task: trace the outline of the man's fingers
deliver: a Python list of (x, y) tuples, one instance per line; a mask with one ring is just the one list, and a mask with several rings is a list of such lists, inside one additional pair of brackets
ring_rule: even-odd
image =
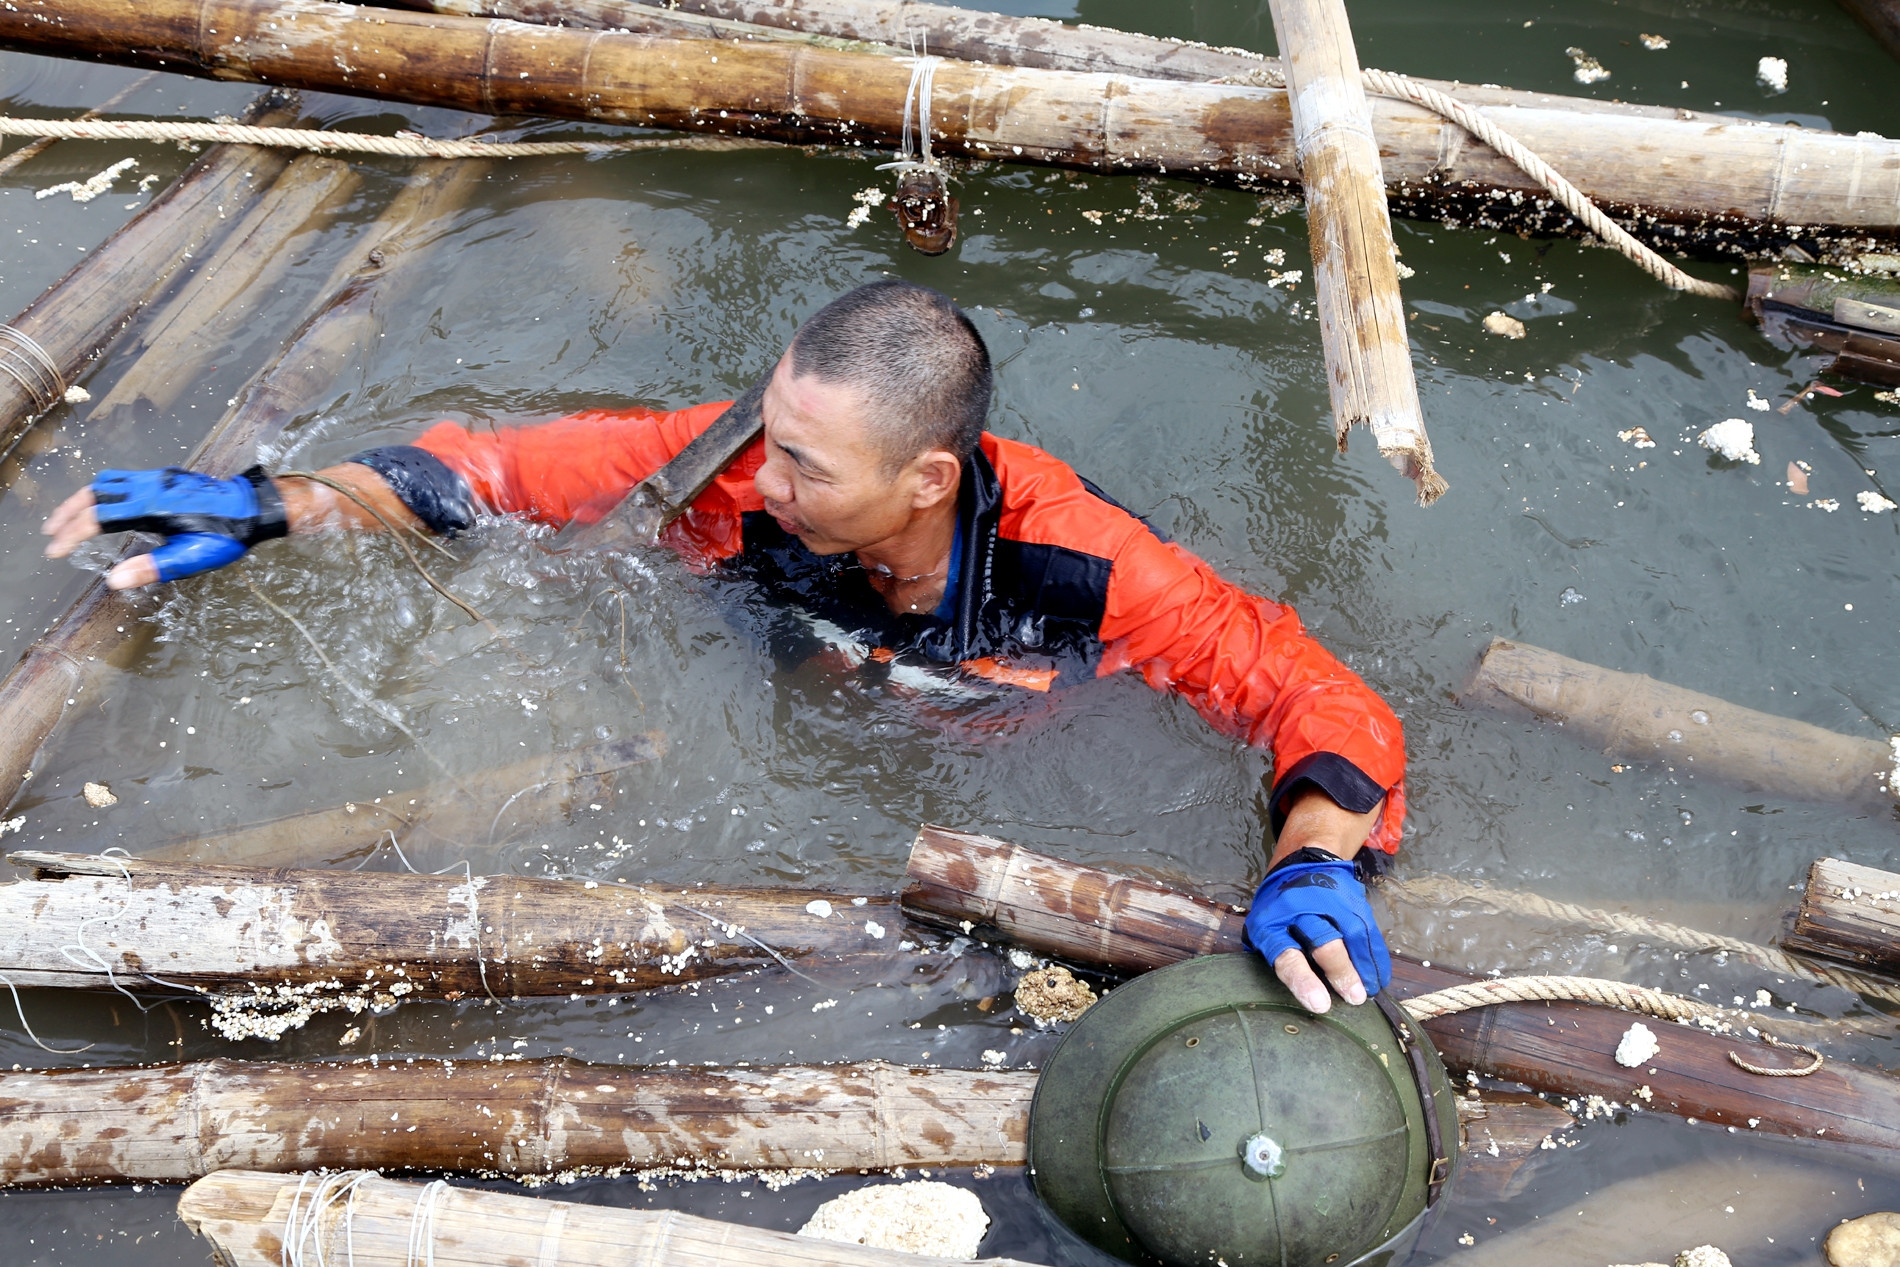
[(1349, 1004), (1356, 1006), (1366, 1002), (1367, 993), (1361, 978), (1356, 970), (1343, 940), (1336, 939), (1318, 946), (1311, 952), (1312, 958), (1341, 997)]
[(123, 561), (112, 568), (105, 578), (108, 588), (115, 590), (138, 588), (159, 582), (158, 567), (150, 554), (143, 554)]
[(75, 493), (58, 506), (42, 525), (41, 532), (54, 538), (45, 548), (45, 555), (54, 558), (67, 557), (80, 543), (99, 533), (94, 496), (90, 488), (84, 488)]
[(1308, 1011), (1316, 1015), (1325, 1013), (1330, 1008), (1330, 997), (1325, 985), (1313, 971), (1301, 949), (1293, 948), (1284, 951), (1274, 959), (1272, 966), (1278, 977)]

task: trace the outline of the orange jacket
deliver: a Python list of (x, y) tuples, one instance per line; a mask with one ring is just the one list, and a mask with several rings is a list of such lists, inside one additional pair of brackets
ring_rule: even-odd
[[(959, 498), (958, 559), (948, 613), (898, 616), (889, 612), (848, 557), (813, 556), (765, 515), (752, 478), (764, 459), (762, 440), (745, 451), (668, 530), (663, 539), (696, 565), (737, 567), (788, 603), (824, 617), (890, 651), (1033, 687), (1065, 673), (1139, 671), (1151, 686), (1179, 694), (1218, 729), (1273, 752), (1276, 769), (1272, 817), (1277, 832), (1292, 791), (1314, 785), (1348, 809), (1364, 813), (1385, 797), (1385, 809), (1369, 843), (1389, 854), (1397, 849), (1404, 810), (1404, 754), (1400, 720), (1379, 696), (1306, 633), (1293, 609), (1243, 591), (1103, 494), (1059, 460), (1031, 446), (986, 434), (965, 467)], [(434, 427), (415, 443), (467, 484), (467, 492), (491, 510), (556, 525), (597, 519), (725, 411), (723, 401), (674, 412), (586, 412), (537, 426), (472, 432), (449, 422)]]

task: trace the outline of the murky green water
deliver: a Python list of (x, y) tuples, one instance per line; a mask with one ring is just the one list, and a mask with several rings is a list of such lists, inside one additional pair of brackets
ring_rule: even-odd
[[(972, 310), (1003, 367), (994, 430), (1050, 448), (1235, 578), (1296, 604), (1309, 625), (1395, 703), (1408, 726), (1413, 817), (1403, 865), (1767, 940), (1815, 856), (1897, 867), (1895, 814), (1763, 798), (1645, 766), (1619, 771), (1557, 730), (1461, 710), (1451, 698), (1494, 633), (1862, 736), (1900, 728), (1899, 515), (1863, 515), (1854, 494), (1900, 487), (1900, 411), (1864, 386), (1781, 413), (1748, 411), (1749, 391), (1778, 404), (1812, 379), (1818, 360), (1771, 347), (1727, 305), (1666, 293), (1605, 251), (1400, 222), (1420, 384), (1449, 496), (1424, 512), (1364, 439), (1334, 455), (1309, 285), (1272, 287), (1271, 250), (1304, 267), (1304, 219), (1184, 185), (995, 167), (963, 183), (964, 239), (936, 261), (906, 252), (885, 215), (848, 230), (852, 193), (883, 180), (864, 158), (751, 153), (513, 163), (440, 236), (426, 282), (389, 302), (386, 331), (278, 447), (274, 460), (315, 466), (447, 417), (485, 424), (631, 400), (671, 407), (734, 394), (770, 362), (802, 317), (851, 284), (895, 274), (944, 288)], [(151, 842), (392, 791), (634, 731), (665, 731), (667, 757), (622, 777), (614, 805), (531, 830), (504, 820), (465, 851), (475, 869), (890, 890), (920, 821), (979, 829), (1089, 861), (1160, 866), (1237, 897), (1262, 865), (1267, 765), (1135, 681), (1105, 681), (992, 716), (980, 742), (886, 695), (811, 669), (782, 673), (723, 614), (732, 597), (656, 555), (615, 581), (561, 573), (519, 527), (495, 524), (446, 571), (513, 644), (484, 646), (385, 543), (328, 538), (279, 544), (164, 596), (150, 653), (62, 730), (22, 800), (19, 845), (86, 850)], [(1824, 2), (1496, 4), (1355, 4), (1361, 59), (1390, 69), (1896, 133), (1899, 68)], [(1836, 1155), (1641, 1118), (1585, 1128), (1508, 1207), (1453, 1204), (1425, 1241), (1428, 1256), (1634, 1262), (1712, 1239), (1748, 1264), (1808, 1262), (1836, 1219), (1900, 1202), (1894, 1178)], [(787, 1020), (733, 1029), (696, 996), (483, 1010), (411, 1006), (377, 1019), (353, 1053), (575, 1055), (596, 1060), (926, 1060), (973, 1067), (989, 1047), (1034, 1065), (1051, 1041), (974, 1008), (1009, 970), (975, 950), (920, 989), (746, 981), (700, 992), (780, 991)], [(313, 290), (403, 179), (402, 164), (374, 161), (342, 224), (298, 242), (290, 276), (166, 418), (140, 421), (63, 408), (8, 465), (0, 505), (0, 657), (10, 662), (85, 584), (84, 571), (40, 559), (37, 521), (98, 468), (176, 461), (314, 300)], [(1489, 971), (1568, 968), (1728, 996), (1762, 988), (1813, 1016), (1868, 1015), (1844, 993), (1521, 922), (1411, 912), (1392, 926), (1397, 948)], [(171, 149), (67, 142), (0, 182), (0, 311), (15, 313), (147, 200), (128, 181), (84, 207), (33, 192), (131, 156), (167, 179), (190, 157)], [(0, 1261), (198, 1264), (208, 1255), (170, 1216), (175, 1190), (0, 1196)], [(343, 1023), (320, 1019), (277, 1046), (219, 1044), (192, 1007), (28, 992), (27, 1015), (53, 1045), (95, 1042), (77, 1061), (335, 1055)], [(669, 1205), (789, 1227), (845, 1181), (791, 1187), (582, 1185), (582, 1200)], [(1025, 5), (1020, 10), (1271, 50), (1265, 6)], [(130, 73), (5, 55), (0, 104), (23, 113), (75, 110), (106, 98)], [(1019, 1177), (976, 1183), (999, 1227), (984, 1252), (1083, 1262), (1041, 1225)], [(239, 112), (247, 87), (161, 79), (124, 108), (183, 118)], [(325, 121), (456, 135), (478, 120), (326, 98)], [(1730, 415), (1756, 422), (1759, 468), (1715, 461), (1691, 437)], [(351, 680), (346, 686), (246, 586), (252, 582), (295, 611)], [(48, 1064), (9, 1009), (0, 1018), (0, 1062)], [(1572, 83), (1569, 44), (1598, 56), (1615, 77), (1586, 89)], [(1791, 64), (1784, 96), (1754, 86), (1755, 59), (1772, 52)], [(1523, 342), (1489, 337), (1477, 323), (1500, 307), (1529, 325)], [(128, 365), (108, 355), (84, 383), (100, 399)], [(78, 795), (85, 780), (109, 782), (121, 803), (93, 812)], [(358, 689), (396, 708), (415, 741), (362, 704)], [(1795, 460), (1812, 465), (1808, 498), (1779, 483)], [(1624, 1191), (1607, 1185), (1680, 1165), (1696, 1169)], [(1877, 1037), (1856, 1054), (1893, 1066), (1900, 1047)], [(1658, 443), (1638, 452), (1616, 435), (1638, 425)], [(860, 1009), (808, 1011), (834, 993)]]

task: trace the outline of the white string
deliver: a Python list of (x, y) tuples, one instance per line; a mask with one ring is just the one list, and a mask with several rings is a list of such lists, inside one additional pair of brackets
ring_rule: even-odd
[[(324, 1176), (306, 1203), (303, 1199), (310, 1174), (300, 1174), (280, 1241), (280, 1267), (328, 1267), (321, 1219), (340, 1201), (344, 1202), (342, 1218), (345, 1231), (345, 1267), (354, 1267), (353, 1246), (353, 1215), (356, 1190), (366, 1179), (378, 1177), (376, 1171), (338, 1172)], [(306, 1258), (306, 1246), (315, 1254)]]
[[(931, 100), (935, 69), (941, 58), (925, 55), (908, 59), (911, 71), (902, 120), (899, 156), (896, 161), (879, 165), (877, 170), (922, 168), (934, 171), (941, 170), (930, 154)], [(917, 126), (917, 158), (912, 159), (913, 118)]]
[(18, 1016), (27, 1036), (42, 1050), (55, 1054), (76, 1054), (88, 1050), (96, 1044), (90, 1043), (78, 1048), (63, 1049), (50, 1046), (38, 1038), (25, 1018), (23, 1007), (18, 991), (13, 982), (3, 974), (0, 974), (0, 983), (4, 983), (12, 994)]
[(438, 1179), (425, 1185), (418, 1195), (412, 1211), (405, 1267), (434, 1267), (433, 1255), (435, 1204), (437, 1197), (448, 1188), (446, 1181)]

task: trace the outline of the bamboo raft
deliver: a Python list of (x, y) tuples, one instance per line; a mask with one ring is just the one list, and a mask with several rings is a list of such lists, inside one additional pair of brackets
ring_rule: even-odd
[[(1746, 1072), (1728, 1059), (1731, 1050), (1764, 1067), (1791, 1067), (1785, 1054), (1751, 1039), (1678, 1024), (1660, 1027), (1662, 1053), (1640, 1070), (1621, 1067), (1613, 1055), (1632, 1017), (1614, 1008), (1576, 1003), (1504, 1003), (1423, 1022), (1446, 1065), (1520, 1083), (1533, 1090), (1626, 1103), (1641, 1084), (1652, 1090), (1645, 1109), (1739, 1129), (1891, 1149), (1900, 1147), (1900, 1077), (1832, 1060), (1808, 1077), (1764, 1077)], [(984, 934), (1053, 957), (1115, 973), (1139, 972), (1197, 955), (1244, 949), (1242, 910), (1146, 881), (1059, 860), (985, 837), (926, 826), (914, 844), (902, 906), (921, 922), (978, 927)], [(1395, 955), (1392, 992), (1401, 1000), (1477, 979)]]
[[(0, 8), (0, 47), (475, 111), (540, 115), (850, 147), (895, 145), (910, 92), (910, 70), (889, 56), (797, 43), (688, 39), (279, 0), (62, 0), (59, 22)], [(1900, 141), (1673, 113), (1617, 113), (1484, 104), (1485, 111), (1643, 237), (1670, 247), (1736, 251), (1804, 243), (1810, 248), (1867, 249), (1900, 233)], [(964, 157), (1176, 176), (1262, 189), (1295, 184), (1299, 161), (1286, 90), (946, 61), (937, 67), (930, 123), (933, 150)], [(1469, 220), (1501, 223), (1514, 208), (1546, 217), (1550, 203), (1520, 170), (1420, 106), (1380, 102), (1374, 119), (1388, 195), (1399, 206), (1416, 199)], [(1542, 232), (1570, 223), (1562, 212)]]

